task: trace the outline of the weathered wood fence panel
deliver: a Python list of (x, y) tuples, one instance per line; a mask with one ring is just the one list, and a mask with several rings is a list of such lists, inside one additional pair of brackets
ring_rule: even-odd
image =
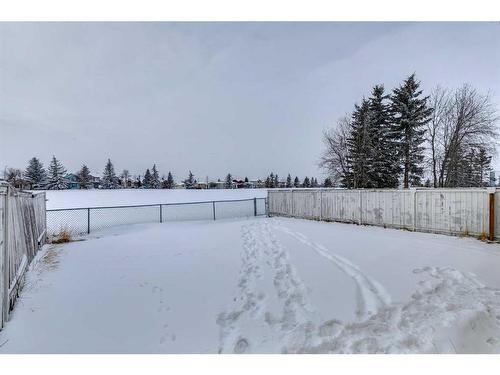
[(19, 291), (22, 286), (23, 278), (28, 266), (35, 256), (40, 247), (45, 243), (46, 221), (45, 193), (34, 194), (17, 190), (6, 184), (0, 186), (0, 298), (0, 329), (9, 318), (9, 314), (18, 296)]
[(332, 221), (347, 222), (408, 229), (418, 231), (449, 234), (482, 235), (488, 236), (490, 232), (489, 226), (490, 214), (489, 204), (490, 194), (495, 194), (495, 204), (497, 215), (493, 216), (496, 229), (493, 234), (495, 238), (500, 238), (500, 190), (489, 188), (473, 188), (469, 189), (431, 189), (379, 190), (361, 189), (357, 190), (335, 189), (307, 189), (269, 190), (268, 194), (269, 210), (270, 215), (278, 215)]

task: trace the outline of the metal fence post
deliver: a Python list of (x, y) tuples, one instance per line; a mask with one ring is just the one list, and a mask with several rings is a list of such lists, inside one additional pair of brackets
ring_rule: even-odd
[(90, 208), (88, 208), (87, 211), (87, 233), (90, 234)]
[(160, 203), (159, 208), (159, 218), (161, 224), (162, 222), (162, 206)]
[(257, 202), (255, 197), (253, 198), (254, 208), (254, 216), (257, 216)]
[(213, 209), (213, 218), (215, 222), (216, 219), (216, 212), (215, 205), (215, 201), (212, 201)]

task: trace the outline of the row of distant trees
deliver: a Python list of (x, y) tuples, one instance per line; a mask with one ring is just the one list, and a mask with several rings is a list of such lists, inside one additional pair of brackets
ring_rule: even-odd
[[(30, 158), (27, 168), (23, 171), (16, 168), (8, 168), (4, 173), (4, 178), (14, 186), (22, 188), (38, 189), (59, 190), (68, 188), (69, 183), (67, 170), (57, 158), (53, 156), (46, 170), (41, 161), (36, 157)], [(175, 186), (175, 182), (172, 173), (168, 172), (167, 176), (160, 178), (156, 165), (151, 168), (146, 170), (143, 176), (132, 177), (128, 170), (124, 169), (120, 175), (116, 175), (113, 163), (108, 159), (103, 170), (102, 177), (98, 180), (99, 187), (106, 189), (114, 189), (122, 187), (155, 188), (163, 188), (170, 189)], [(89, 168), (85, 164), (75, 173), (76, 181), (81, 189), (89, 189), (94, 187), (95, 180), (91, 173)], [(187, 183), (192, 185), (197, 182), (190, 170)]]
[(306, 176), (301, 183), (297, 175), (293, 180), (289, 173), (285, 182), (280, 181), (277, 174), (271, 173), (266, 179), (264, 184), (266, 188), (276, 188), (280, 187), (293, 188), (305, 188), (328, 187), (333, 187), (331, 179), (328, 176), (321, 185), (318, 181), (317, 178), (313, 177), (310, 178)]
[[(4, 178), (16, 187), (23, 188), (56, 190), (67, 189), (69, 183), (67, 170), (57, 158), (53, 156), (47, 169), (36, 156), (29, 160), (28, 165), (24, 171), (16, 168), (7, 168)], [(176, 183), (171, 172), (161, 177), (155, 163), (151, 169), (147, 168), (143, 176), (132, 176), (126, 168), (120, 175), (116, 174), (112, 161), (108, 159), (98, 183), (100, 188), (109, 189), (123, 188), (168, 189), (174, 188)], [(262, 185), (267, 188), (286, 187), (318, 187), (323, 186), (328, 187), (333, 186), (329, 177), (324, 182), (321, 186), (315, 177), (305, 177), (301, 183), (297, 176), (293, 181), (289, 173), (285, 183), (280, 181), (277, 174), (271, 173)], [(80, 189), (89, 189), (95, 187), (96, 182), (89, 168), (84, 164), (76, 174), (76, 181)], [(182, 181), (187, 188), (195, 186), (197, 181), (193, 173), (189, 170), (187, 178)], [(224, 187), (229, 188), (233, 187), (233, 176), (228, 172), (224, 182)], [(244, 183), (249, 183), (249, 178), (245, 177)], [(216, 187), (213, 182), (207, 187)]]
[(350, 188), (394, 188), (401, 186), (463, 187), (488, 186), (490, 177), (491, 162), (499, 135), (497, 126), (499, 118), (490, 96), (481, 94), (468, 83), (454, 90), (437, 87), (429, 96), (425, 96), (420, 88), (420, 83), (413, 73), (390, 93), (386, 93), (383, 84), (373, 87), (370, 98), (364, 98), (356, 105), (351, 113), (340, 119), (336, 127), (325, 132), (323, 136), (325, 147), (320, 164), (332, 178), (335, 185)]

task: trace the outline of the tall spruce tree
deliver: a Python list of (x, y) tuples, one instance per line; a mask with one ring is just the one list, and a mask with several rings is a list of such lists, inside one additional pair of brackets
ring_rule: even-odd
[(142, 183), (142, 188), (147, 189), (151, 189), (152, 187), (152, 176), (149, 168), (148, 168), (145, 173), (144, 176)]
[(232, 179), (233, 179), (231, 174), (229, 173), (228, 173), (225, 180), (225, 188), (227, 189), (231, 189), (232, 187)]
[(172, 175), (170, 171), (169, 170), (167, 177), (167, 178), (164, 182), (163, 187), (167, 189), (171, 189), (173, 188), (175, 183)]
[(48, 170), (48, 181), (46, 187), (49, 190), (59, 190), (67, 188), (67, 183), (65, 177), (67, 172), (62, 163), (53, 156)]
[(304, 179), (303, 184), (302, 184), (304, 188), (309, 188), (310, 186), (310, 179), (306, 176)]
[(424, 148), (423, 144), (425, 140), (424, 135), (426, 131), (425, 125), (429, 122), (432, 111), (428, 104), (428, 96), (423, 97), (420, 88), (420, 82), (416, 80), (415, 74), (411, 74), (399, 87), (394, 89), (390, 98), (391, 102), (390, 107), (395, 134), (398, 144), (398, 157), (402, 164), (403, 176), (403, 187), (416, 186), (421, 185), (421, 179), (423, 175)]
[(331, 180), (328, 176), (327, 178), (325, 178), (323, 186), (326, 188), (332, 187), (333, 185)]
[(275, 182), (276, 182), (275, 179), (274, 174), (272, 171), (269, 176), (269, 182), (270, 188), (274, 188), (276, 187)]
[(34, 157), (29, 160), (28, 166), (24, 173), (24, 177), (30, 184), (32, 189), (40, 189), (44, 187), (46, 183), (47, 177), (47, 173), (44, 168), (42, 163), (40, 162), (38, 158)]
[(265, 187), (268, 188), (272, 188), (271, 180), (270, 176), (267, 176), (266, 180), (265, 181)]
[(391, 118), (389, 104), (386, 102), (390, 95), (384, 94), (384, 85), (376, 85), (372, 90), (372, 94), (369, 99), (370, 121), (371, 133), (372, 137), (371, 142), (372, 167), (370, 171), (370, 179), (372, 187), (385, 188), (396, 188), (398, 185), (398, 180), (400, 168), (397, 151), (397, 144), (396, 133)]
[(355, 188), (368, 188), (377, 186), (374, 177), (376, 175), (374, 161), (374, 149), (373, 145), (376, 138), (376, 135), (372, 126), (370, 104), (369, 100), (363, 99), (360, 105), (355, 104), (355, 109), (352, 115), (352, 120), (350, 123), (349, 135), (346, 141), (349, 155), (348, 163), (349, 169), (348, 175), (344, 177), (347, 186), (351, 186)]
[(299, 188), (300, 186), (300, 181), (298, 177), (296, 176), (294, 180), (293, 186), (296, 188)]
[(186, 188), (190, 188), (194, 185), (196, 181), (194, 177), (194, 175), (190, 170), (188, 176), (188, 177), (184, 182), (186, 186)]
[(104, 169), (101, 181), (101, 184), (102, 188), (107, 189), (116, 189), (118, 186), (118, 179), (115, 173), (113, 164), (112, 163), (110, 159), (108, 159)]
[(484, 148), (480, 148), (475, 159), (475, 168), (474, 168), (477, 172), (477, 186), (490, 186), (490, 174), (492, 170), (491, 165), (492, 156), (487, 154), (486, 150)]
[(290, 174), (288, 174), (286, 181), (286, 188), (291, 188), (292, 186), (292, 179)]
[(159, 189), (161, 187), (159, 174), (155, 164), (154, 163), (151, 173), (151, 188), (155, 189)]
[(273, 182), (274, 187), (278, 188), (279, 186), (280, 188), (280, 184), (278, 175), (276, 174), (274, 177), (274, 184)]
[(79, 182), (80, 189), (88, 189), (92, 188), (92, 176), (91, 176), (89, 168), (84, 164), (78, 172), (77, 171), (76, 177), (78, 184)]

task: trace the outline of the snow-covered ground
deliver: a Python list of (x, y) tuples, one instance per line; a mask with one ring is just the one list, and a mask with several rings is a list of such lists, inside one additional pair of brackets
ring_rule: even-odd
[(361, 226), (283, 218), (252, 218), (232, 220), (144, 224), (115, 228), (78, 242), (46, 247), (27, 276), (27, 283), (10, 321), (0, 335), (0, 353), (219, 353), (343, 352), (351, 353), (396, 352), (401, 353), (500, 352), (500, 246), (471, 239)]
[(195, 202), (204, 201), (261, 198), (267, 198), (267, 189), (209, 189), (205, 190), (187, 189), (127, 189), (105, 190), (91, 189), (93, 190), (50, 190), (46, 191), (47, 209), (83, 208), (92, 207), (124, 206), (137, 205)]

